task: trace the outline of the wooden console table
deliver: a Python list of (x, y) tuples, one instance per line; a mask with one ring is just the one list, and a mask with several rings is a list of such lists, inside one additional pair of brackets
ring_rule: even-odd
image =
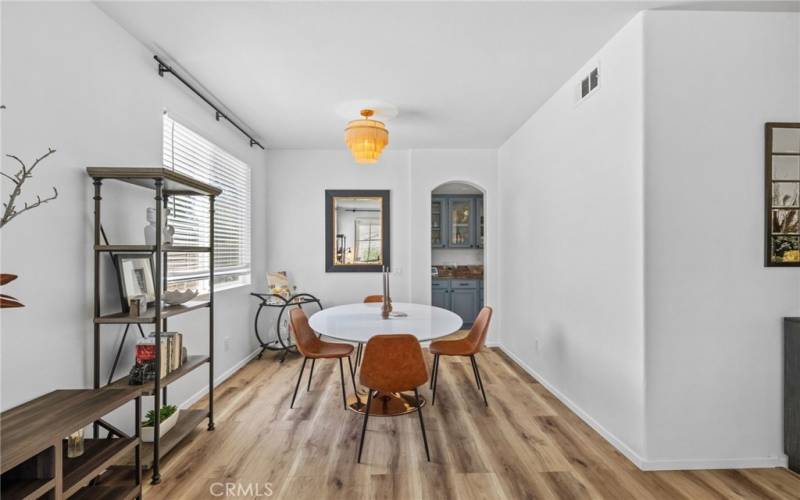
[[(2, 466), (0, 481), (0, 495), (4, 500), (21, 499), (137, 499), (142, 497), (140, 429), (141, 396), (120, 389), (57, 390), (0, 414), (0, 451)], [(83, 455), (68, 459), (66, 439), (68, 435), (95, 423), (109, 429), (111, 435), (104, 439), (85, 439)], [(135, 434), (131, 436), (103, 421), (102, 417), (122, 406), (135, 399)], [(119, 466), (132, 451), (133, 465)]]

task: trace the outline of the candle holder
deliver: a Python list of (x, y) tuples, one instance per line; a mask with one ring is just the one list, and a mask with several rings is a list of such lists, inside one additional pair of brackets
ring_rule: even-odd
[(386, 265), (383, 268), (383, 294), (382, 319), (388, 319), (392, 311), (392, 304), (390, 294), (390, 288), (389, 269)]
[(81, 429), (73, 433), (68, 436), (67, 451), (67, 458), (74, 458), (83, 455), (84, 451), (84, 431), (85, 430)]

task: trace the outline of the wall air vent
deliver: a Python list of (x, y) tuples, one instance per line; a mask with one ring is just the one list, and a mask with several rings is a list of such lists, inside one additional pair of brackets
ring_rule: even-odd
[(598, 66), (593, 67), (579, 82), (577, 92), (577, 102), (580, 102), (587, 98), (594, 93), (599, 86), (599, 70)]

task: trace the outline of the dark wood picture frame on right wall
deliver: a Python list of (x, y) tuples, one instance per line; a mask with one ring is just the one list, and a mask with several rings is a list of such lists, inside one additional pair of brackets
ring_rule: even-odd
[(800, 123), (788, 123), (770, 122), (765, 124), (765, 267), (800, 267)]

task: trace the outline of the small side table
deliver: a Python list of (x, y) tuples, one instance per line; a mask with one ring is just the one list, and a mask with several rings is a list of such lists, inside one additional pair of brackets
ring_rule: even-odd
[[(306, 304), (316, 304), (321, 311), (323, 308), (319, 299), (312, 295), (307, 293), (301, 293), (294, 295), (287, 299), (280, 295), (265, 293), (254, 293), (249, 294), (259, 299), (260, 303), (254, 321), (254, 331), (261, 348), (258, 358), (260, 360), (265, 350), (280, 351), (284, 351), (279, 362), (283, 363), (289, 351), (296, 350), (296, 346), (291, 341), (288, 330), (281, 332), (281, 321), (285, 311), (289, 307), (296, 306), (302, 308)], [(276, 326), (276, 339), (265, 343), (260, 333), (258, 323), (259, 317), (264, 307), (280, 308), (277, 319)]]

